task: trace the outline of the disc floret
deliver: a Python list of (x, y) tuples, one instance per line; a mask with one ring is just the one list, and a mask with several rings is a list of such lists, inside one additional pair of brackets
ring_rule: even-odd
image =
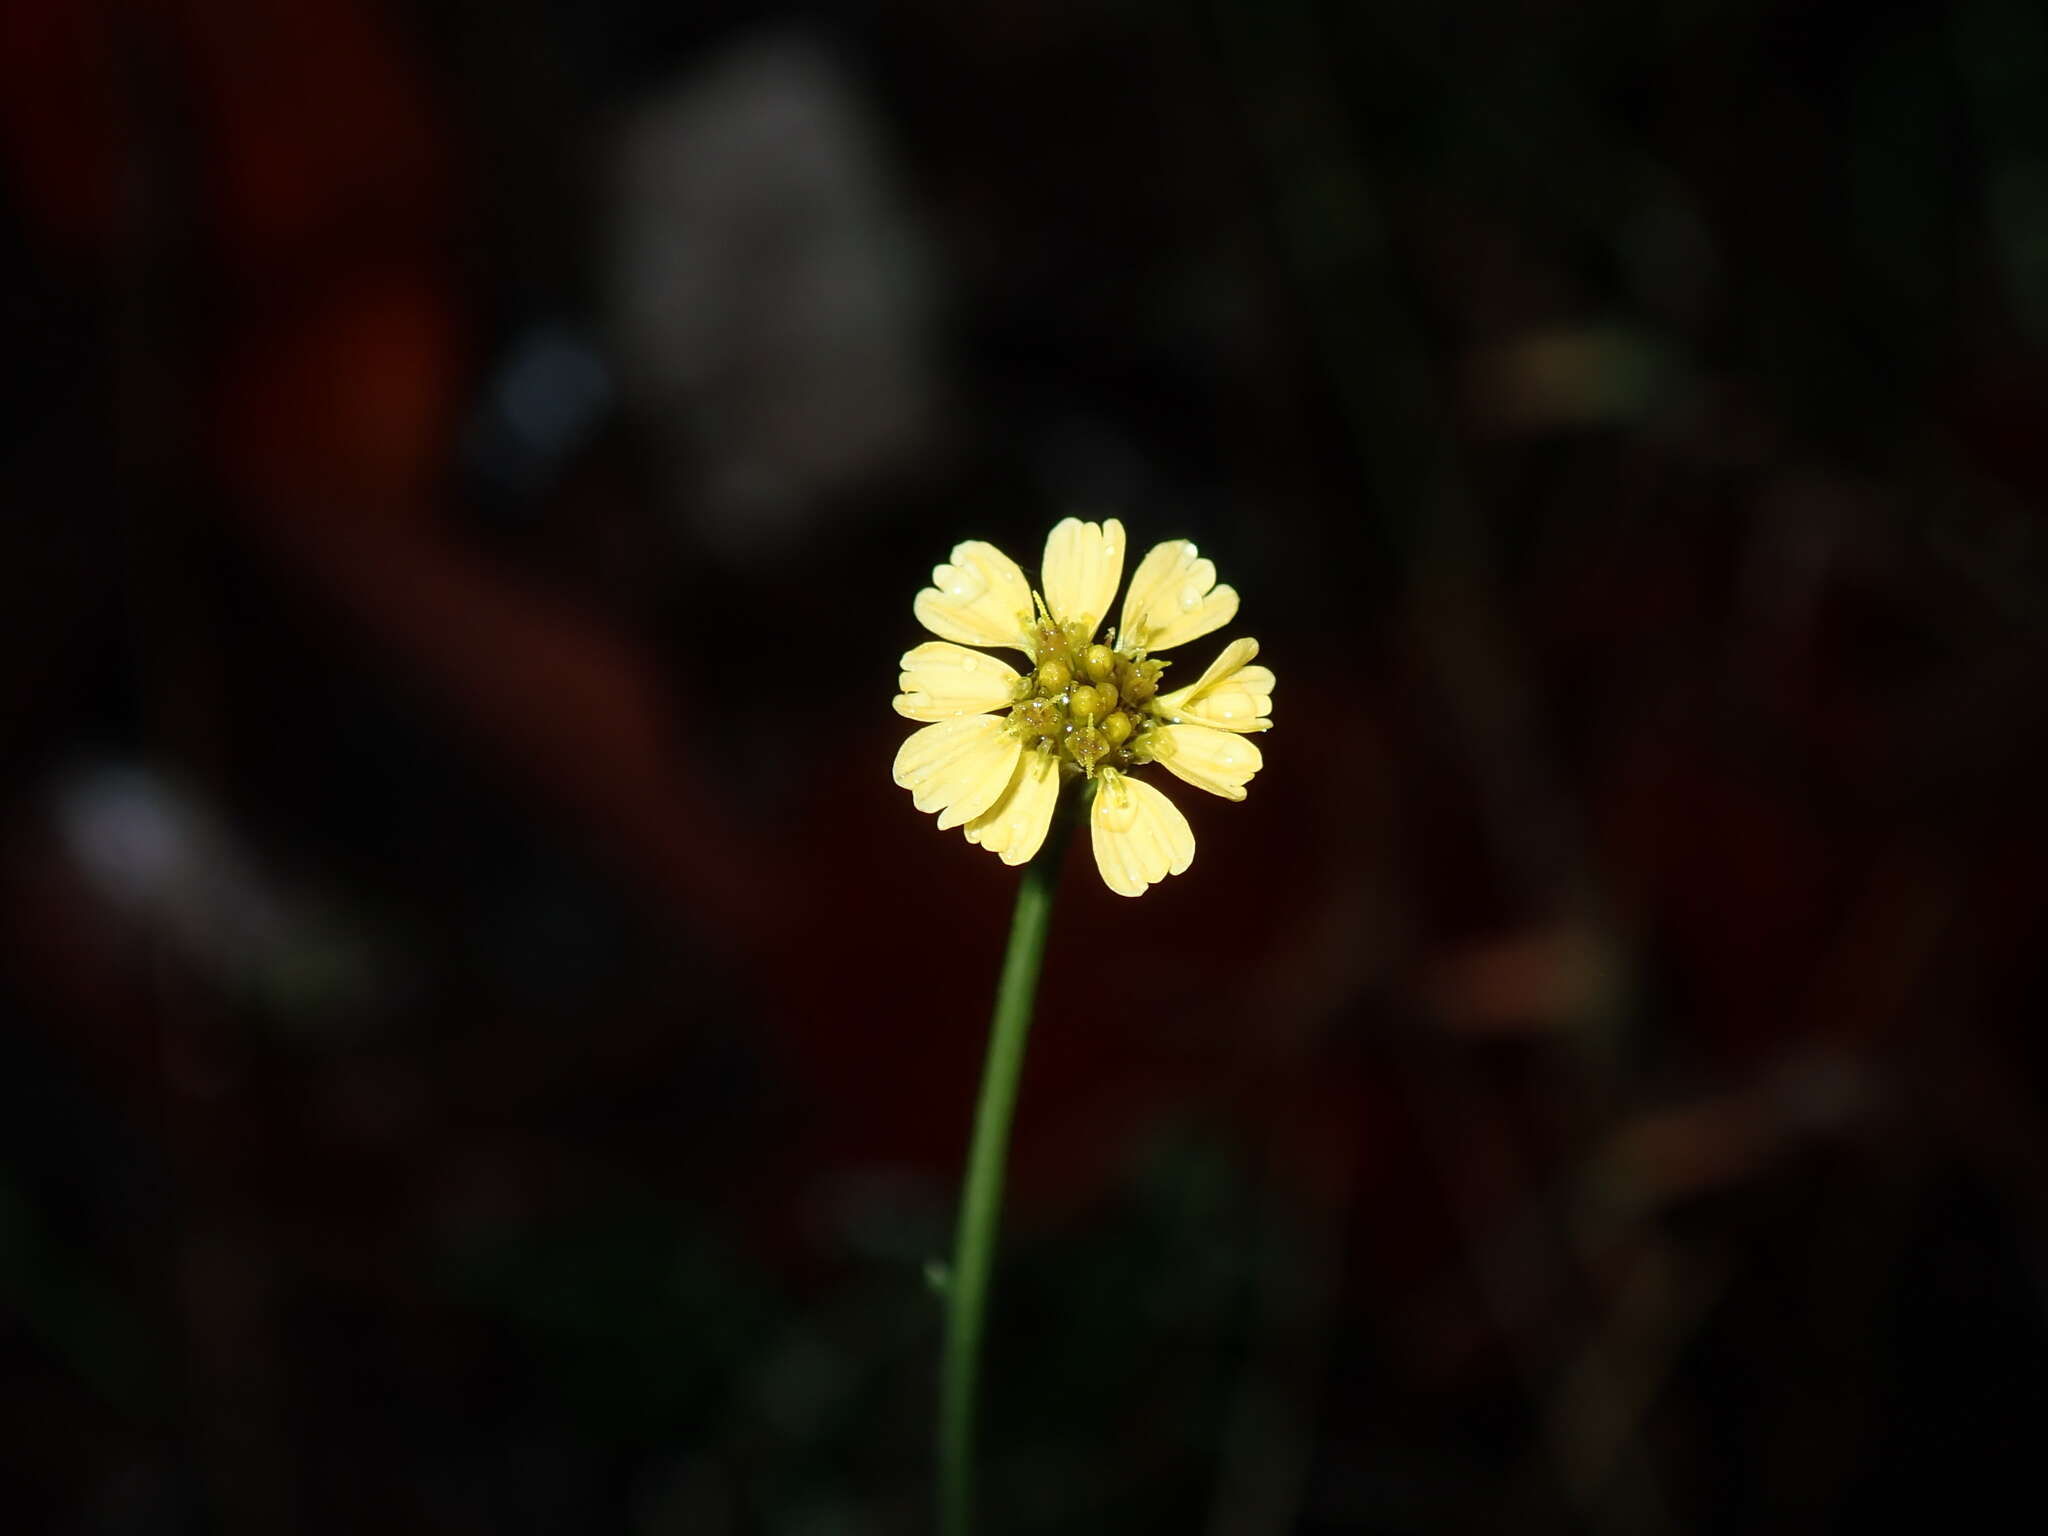
[(1060, 623), (1052, 615), (1042, 594), (1032, 593), (1038, 616), (1029, 631), (1033, 667), (1016, 680), (1007, 728), (1027, 747), (1051, 754), (1060, 762), (1063, 773), (1093, 776), (1106, 767), (1122, 771), (1152, 760), (1152, 731), (1160, 718), (1146, 706), (1157, 698), (1160, 679), (1170, 663), (1112, 647), (1107, 628), (1101, 638), (1093, 638), (1076, 622)]

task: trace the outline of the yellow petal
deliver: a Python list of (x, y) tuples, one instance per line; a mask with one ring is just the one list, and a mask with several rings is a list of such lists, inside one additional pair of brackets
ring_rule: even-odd
[(933, 641), (922, 644), (901, 656), (899, 685), (904, 691), (893, 700), (896, 712), (914, 720), (933, 721), (1001, 709), (1013, 702), (1012, 689), (1020, 674), (998, 658), (946, 642)]
[(1028, 633), (1033, 617), (1031, 590), (1020, 568), (995, 546), (979, 540), (959, 543), (952, 551), (951, 562), (934, 568), (933, 585), (920, 591), (913, 604), (917, 621), (943, 639), (967, 645), (1007, 646), (1030, 652)]
[(917, 810), (938, 813), (938, 827), (943, 830), (966, 823), (986, 811), (1003, 794), (1013, 775), (1022, 746), (1000, 718), (985, 714), (958, 717), (928, 725), (913, 733), (901, 746), (894, 762), (894, 782), (911, 791)]
[(1118, 649), (1158, 651), (1189, 642), (1229, 622), (1237, 611), (1238, 597), (1233, 588), (1217, 585), (1214, 563), (1198, 557), (1197, 546), (1187, 540), (1175, 540), (1158, 544), (1149, 552), (1134, 575), (1125, 597), (1118, 639)]
[(1098, 868), (1106, 884), (1117, 894), (1135, 897), (1170, 874), (1183, 873), (1191, 864), (1194, 852), (1194, 836), (1184, 816), (1166, 797), (1149, 784), (1109, 770), (1103, 772), (1091, 813), (1091, 837)]
[(1042, 572), (1043, 593), (1056, 621), (1076, 624), (1090, 641), (1095, 638), (1109, 610), (1121, 577), (1125, 537), (1121, 523), (1114, 518), (1098, 524), (1069, 517), (1058, 523), (1047, 537)]
[(1000, 855), (1004, 863), (1013, 866), (1025, 863), (1039, 851), (1048, 830), (1059, 792), (1059, 764), (1051, 752), (1028, 750), (1023, 753), (1013, 777), (1002, 797), (989, 809), (966, 825), (966, 839)]
[(1270, 730), (1271, 694), (1276, 682), (1270, 668), (1248, 665), (1258, 653), (1257, 641), (1247, 638), (1233, 641), (1195, 683), (1159, 698), (1153, 707), (1156, 713), (1175, 723), (1184, 721), (1225, 730), (1245, 732)]
[(1262, 756), (1256, 744), (1243, 735), (1195, 724), (1156, 726), (1146, 738), (1152, 745), (1154, 759), (1187, 783), (1235, 802), (1246, 798), (1245, 783), (1262, 768)]

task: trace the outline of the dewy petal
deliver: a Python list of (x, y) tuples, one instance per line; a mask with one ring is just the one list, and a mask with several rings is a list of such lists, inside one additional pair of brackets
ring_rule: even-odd
[(1110, 771), (1103, 772), (1091, 812), (1091, 837), (1098, 868), (1106, 884), (1117, 894), (1134, 897), (1169, 875), (1182, 873), (1192, 864), (1195, 838), (1184, 816), (1164, 795), (1147, 783)]
[(1158, 651), (1189, 642), (1228, 623), (1237, 611), (1238, 597), (1233, 587), (1217, 586), (1214, 562), (1198, 557), (1197, 546), (1188, 540), (1171, 540), (1154, 546), (1134, 574), (1123, 607), (1118, 640), (1118, 649)]
[(1158, 698), (1152, 709), (1163, 718), (1177, 723), (1184, 721), (1230, 731), (1248, 732), (1270, 730), (1271, 694), (1276, 682), (1270, 668), (1248, 665), (1259, 652), (1256, 640), (1246, 638), (1233, 641), (1194, 684)]
[(1059, 760), (1049, 751), (1025, 750), (1008, 787), (993, 806), (965, 826), (966, 839), (1000, 855), (1005, 865), (1020, 865), (1034, 856), (1043, 844), (1057, 802), (1059, 786)]
[(1056, 621), (1076, 624), (1090, 641), (1096, 637), (1113, 601), (1122, 571), (1125, 536), (1121, 522), (1112, 518), (1098, 524), (1067, 517), (1052, 529), (1046, 541), (1042, 571), (1043, 592)]
[(1033, 614), (1031, 590), (1019, 566), (995, 546), (981, 541), (966, 541), (954, 547), (950, 562), (934, 568), (933, 585), (920, 591), (914, 602), (915, 618), (929, 630), (944, 639), (966, 645), (1015, 647), (1030, 654), (1029, 632)]
[(1149, 734), (1155, 760), (1187, 783), (1235, 802), (1246, 797), (1245, 783), (1262, 768), (1262, 756), (1257, 745), (1246, 736), (1197, 724), (1156, 726)]
[(1001, 709), (1013, 702), (1012, 690), (1020, 675), (1008, 664), (984, 653), (946, 642), (934, 641), (919, 645), (902, 656), (899, 686), (904, 691), (893, 700), (896, 712), (913, 720), (934, 721)]
[(937, 813), (941, 831), (971, 821), (993, 805), (1009, 785), (1023, 747), (999, 717), (984, 714), (953, 718), (928, 725), (913, 733), (901, 746), (894, 762), (894, 782), (911, 791), (917, 810)]

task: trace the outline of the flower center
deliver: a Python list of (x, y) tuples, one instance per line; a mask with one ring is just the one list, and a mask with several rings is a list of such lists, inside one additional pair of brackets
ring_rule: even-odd
[(1031, 632), (1035, 669), (1019, 680), (1008, 726), (1028, 744), (1051, 751), (1089, 777), (1102, 767), (1124, 770), (1151, 760), (1153, 717), (1147, 706), (1157, 693), (1159, 678), (1169, 663), (1146, 658), (1141, 651), (1123, 653), (1091, 638), (1076, 625), (1055, 623), (1042, 599), (1035, 594), (1039, 616)]

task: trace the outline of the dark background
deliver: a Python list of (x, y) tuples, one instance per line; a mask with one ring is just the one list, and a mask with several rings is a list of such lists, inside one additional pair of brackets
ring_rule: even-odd
[(989, 537), (1030, 565), (1058, 515), (1121, 515), (1135, 547), (1184, 534), (1215, 558), (1280, 680), (1264, 773), (1236, 807), (1173, 786), (1200, 840), (1193, 870), (1133, 903), (1108, 895), (1078, 849), (1061, 894), (1019, 1124), (991, 1344), (985, 1468), (990, 1532), (1781, 1531), (1975, 1527), (2001, 1495), (2035, 1509), (2048, 1400), (2048, 1128), (2041, 1092), (2048, 717), (2048, 17), (2030, 1), (1447, 5), (436, 0), (6, 0), (0, 47), (0, 1526), (17, 1533), (910, 1533), (925, 1530), (938, 1313), (922, 1267), (943, 1250), (1014, 874), (916, 813), (888, 777), (912, 595), (956, 540)]

